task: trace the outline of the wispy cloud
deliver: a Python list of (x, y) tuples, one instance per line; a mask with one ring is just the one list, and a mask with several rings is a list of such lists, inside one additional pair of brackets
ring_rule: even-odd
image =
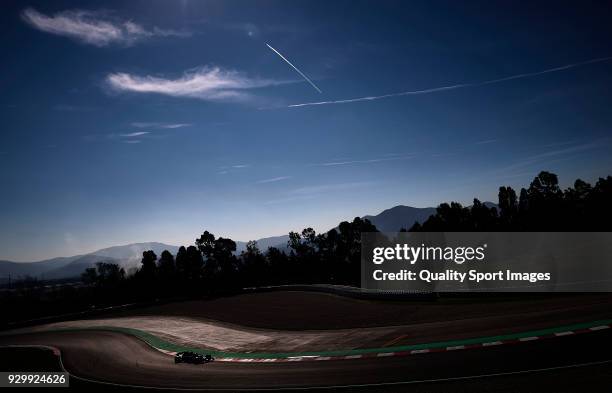
[(413, 158), (415, 157), (415, 154), (409, 154), (411, 155), (395, 156), (387, 157), (362, 160), (352, 160), (334, 161), (322, 163), (316, 165), (323, 166), (336, 166), (358, 164), (365, 164), (382, 162), (391, 161), (403, 160)]
[[(138, 129), (142, 129), (142, 131), (135, 131), (126, 133), (118, 134), (112, 133), (107, 136), (112, 139), (121, 138), (128, 138), (135, 141), (135, 138), (142, 137), (149, 135), (153, 137), (152, 133), (161, 129), (174, 129), (191, 126), (191, 124), (175, 123), (156, 123), (135, 122), (130, 125)], [(137, 143), (136, 141), (131, 143)]]
[(123, 143), (132, 144), (137, 144), (141, 143), (141, 140), (136, 139), (133, 139), (129, 140), (124, 140)]
[(264, 202), (265, 205), (273, 205), (277, 204), (294, 203), (299, 201), (303, 201), (315, 199), (316, 195), (296, 195), (298, 196), (293, 196), (275, 199), (269, 200)]
[(258, 184), (262, 184), (278, 182), (286, 180), (291, 179), (291, 176), (278, 176), (280, 177), (276, 177), (267, 179), (265, 179), (255, 182)]
[(121, 137), (136, 137), (146, 135), (150, 133), (148, 132), (140, 131), (142, 132), (135, 132), (124, 134), (120, 134)]
[(299, 201), (313, 200), (325, 194), (350, 190), (370, 187), (376, 184), (376, 182), (348, 182), (344, 183), (324, 184), (301, 187), (291, 190), (282, 197), (264, 202), (267, 205), (275, 204), (292, 203)]
[(170, 123), (148, 122), (134, 122), (130, 125), (136, 128), (150, 128), (171, 129), (175, 129), (187, 127), (190, 127), (194, 124), (188, 123)]
[(325, 184), (319, 185), (307, 186), (295, 189), (289, 192), (292, 195), (311, 195), (331, 192), (349, 190), (351, 189), (368, 187), (374, 184), (373, 182), (349, 182), (345, 183)]
[(606, 62), (612, 60), (612, 56), (608, 56), (560, 66), (540, 71), (513, 75), (501, 78), (478, 82), (457, 84), (432, 88), (426, 89), (400, 92), (382, 95), (361, 97), (355, 98), (335, 100), (303, 103), (288, 105), (290, 108), (310, 106), (353, 103), (358, 102), (370, 101), (403, 96), (429, 94), (465, 88), (484, 86), (514, 80), (533, 77), (551, 73), (563, 71), (595, 63)]
[(158, 94), (176, 97), (187, 97), (213, 101), (244, 101), (251, 97), (246, 91), (252, 89), (276, 85), (287, 82), (278, 82), (270, 80), (250, 78), (236, 71), (224, 70), (218, 67), (202, 67), (186, 72), (180, 77), (172, 79), (148, 75), (141, 76), (124, 73), (111, 73), (105, 79), (111, 88), (117, 91), (140, 93)]
[(155, 37), (182, 36), (188, 36), (190, 33), (162, 29), (154, 27), (148, 29), (132, 21), (113, 18), (106, 13), (81, 10), (71, 10), (60, 12), (50, 16), (41, 13), (32, 8), (27, 8), (22, 13), (22, 19), (36, 29), (49, 33), (71, 38), (87, 44), (101, 47), (113, 44), (126, 45), (131, 45), (137, 42)]
[(227, 175), (231, 173), (235, 173), (238, 172), (243, 169), (252, 167), (251, 166), (251, 164), (236, 164), (232, 165), (228, 165), (220, 166), (218, 169), (220, 170), (216, 173), (219, 175)]
[(234, 173), (240, 170), (251, 167), (251, 164), (235, 164), (233, 165), (228, 165), (218, 167), (219, 171), (217, 173), (217, 174), (222, 175), (231, 174), (229, 173)]
[(571, 145), (576, 144), (576, 140), (570, 140), (568, 141), (564, 141), (554, 142), (544, 145), (544, 147), (549, 148), (553, 147), (557, 147)]
[(564, 148), (552, 150), (550, 150), (523, 158), (522, 160), (506, 167), (502, 168), (503, 171), (511, 170), (515, 170), (519, 168), (524, 168), (536, 165), (540, 165), (570, 158), (572, 154), (578, 154), (605, 146), (610, 143), (610, 139), (604, 138), (598, 140), (586, 143), (578, 144)]
[(497, 139), (486, 139), (488, 140), (483, 140), (475, 142), (475, 145), (481, 145), (493, 143), (497, 142)]

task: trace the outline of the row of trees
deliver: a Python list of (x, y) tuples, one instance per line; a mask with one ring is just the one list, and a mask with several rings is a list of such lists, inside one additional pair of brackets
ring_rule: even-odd
[(159, 257), (152, 251), (144, 251), (141, 266), (133, 276), (126, 276), (125, 271), (115, 264), (100, 263), (84, 272), (81, 278), (84, 282), (101, 290), (129, 286), (141, 295), (170, 296), (180, 294), (217, 294), (237, 291), (244, 287), (298, 283), (331, 283), (353, 285), (359, 285), (361, 233), (376, 231), (376, 227), (367, 220), (356, 218), (351, 222), (342, 222), (337, 228), (319, 235), (311, 228), (304, 229), (301, 233), (290, 232), (287, 247), (281, 248), (272, 247), (262, 253), (255, 241), (248, 242), (244, 251), (236, 255), (236, 244), (233, 240), (221, 237), (217, 238), (207, 230), (196, 240), (194, 246), (180, 247), (175, 257), (168, 251), (163, 251)]
[(579, 179), (574, 182), (574, 186), (564, 190), (560, 188), (557, 175), (547, 172), (541, 172), (533, 180), (528, 188), (521, 188), (518, 198), (515, 190), (507, 186), (499, 187), (498, 207), (488, 207), (475, 198), (472, 207), (465, 207), (455, 202), (441, 204), (437, 209), (436, 214), (431, 216), (423, 224), (415, 223), (409, 231), (437, 232), (443, 231), (610, 231), (612, 214), (612, 177), (600, 178), (593, 186)]
[[(284, 284), (326, 283), (350, 285), (360, 285), (360, 267), (361, 233), (377, 231), (375, 226), (367, 220), (356, 218), (351, 222), (341, 222), (338, 227), (324, 233), (316, 233), (312, 228), (290, 233), (287, 245), (260, 251), (255, 242), (249, 242), (243, 252), (236, 254), (236, 243), (230, 239), (218, 238), (206, 230), (191, 246), (181, 247), (175, 255), (165, 250), (158, 256), (152, 251), (144, 251), (141, 265), (135, 274), (128, 274), (118, 265), (104, 262), (86, 270), (82, 276), (83, 286), (62, 286), (49, 290), (41, 286), (35, 288), (1, 292), (0, 305), (5, 312), (0, 317), (0, 321), (24, 319), (101, 307), (108, 305), (168, 298), (214, 295), (237, 291), (245, 287)], [(573, 186), (563, 191), (559, 186), (557, 175), (542, 171), (529, 185), (517, 194), (511, 187), (500, 187), (497, 207), (487, 206), (477, 200), (468, 208), (454, 202), (441, 204), (434, 215), (421, 224), (415, 223), (409, 231), (610, 231), (612, 224), (612, 177), (600, 178), (594, 186), (577, 179)]]
[[(221, 237), (217, 238), (207, 230), (189, 247), (180, 247), (176, 256), (165, 250), (159, 257), (152, 251), (144, 252), (140, 269), (132, 276), (126, 277), (124, 272), (115, 265), (101, 264), (83, 273), (83, 281), (101, 287), (105, 286), (116, 287), (122, 282), (129, 282), (130, 287), (139, 288), (140, 293), (161, 296), (179, 293), (219, 294), (238, 290), (244, 287), (285, 284), (329, 283), (359, 286), (360, 277), (361, 233), (377, 231), (376, 227), (366, 219), (356, 218), (351, 222), (342, 222), (337, 228), (318, 234), (310, 227), (300, 233), (291, 231), (286, 247), (280, 248), (272, 247), (262, 252), (254, 241), (248, 243), (245, 250), (237, 256), (235, 241)], [(465, 207), (456, 202), (440, 204), (435, 214), (422, 223), (416, 223), (408, 230), (433, 232), (442, 231), (590, 231), (609, 230), (612, 216), (612, 177), (600, 178), (594, 186), (577, 179), (573, 187), (561, 191), (556, 174), (541, 172), (527, 188), (522, 188), (518, 196), (511, 187), (503, 186), (499, 188), (498, 205), (494, 207), (488, 206), (475, 199), (471, 206)]]

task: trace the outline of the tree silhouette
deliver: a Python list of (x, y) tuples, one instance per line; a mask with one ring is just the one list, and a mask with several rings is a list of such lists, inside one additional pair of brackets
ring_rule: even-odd
[(204, 264), (204, 260), (200, 251), (194, 246), (189, 246), (186, 250), (186, 279), (190, 281), (196, 281), (202, 278), (203, 268)]
[(214, 242), (213, 258), (216, 262), (217, 266), (219, 266), (219, 282), (224, 290), (235, 286), (236, 282), (232, 278), (238, 270), (238, 260), (234, 254), (236, 250), (236, 243), (230, 239), (220, 237)]
[(157, 267), (156, 263), (157, 259), (157, 255), (151, 250), (143, 251), (143, 256), (141, 262), (142, 267), (139, 272), (142, 278), (146, 280), (151, 280), (155, 278), (157, 274)]
[(196, 245), (200, 251), (206, 258), (210, 258), (213, 254), (215, 243), (215, 237), (211, 232), (205, 231), (199, 238), (194, 241)]
[(498, 199), (498, 205), (500, 212), (500, 223), (501, 227), (507, 230), (512, 229), (512, 225), (516, 219), (519, 210), (518, 206), (518, 202), (516, 192), (510, 187), (505, 187), (503, 186), (499, 188)]
[(172, 280), (176, 278), (176, 267), (174, 257), (168, 250), (164, 250), (161, 254), (158, 265), (158, 270), (160, 277), (162, 277), (166, 280)]
[(85, 270), (81, 275), (81, 281), (86, 284), (90, 285), (94, 285), (98, 283), (98, 277), (97, 272), (95, 267), (90, 267)]
[(176, 272), (179, 279), (183, 281), (188, 279), (188, 260), (186, 248), (184, 246), (180, 246), (177, 252), (175, 264), (176, 268)]
[(295, 278), (291, 276), (288, 256), (277, 247), (270, 247), (265, 255), (270, 271), (269, 279), (268, 283), (274, 285), (291, 283)]
[(240, 254), (241, 265), (239, 269), (243, 275), (243, 282), (250, 286), (251, 285), (258, 286), (268, 284), (267, 279), (268, 275), (270, 272), (268, 260), (266, 258), (259, 249), (256, 241), (249, 241), (246, 245), (246, 249)]

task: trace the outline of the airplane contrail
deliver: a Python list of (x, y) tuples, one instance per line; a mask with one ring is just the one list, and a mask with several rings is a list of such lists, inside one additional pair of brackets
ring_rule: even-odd
[(270, 45), (266, 43), (266, 45), (282, 59), (288, 64), (297, 72), (315, 89), (320, 93), (322, 93), (322, 92), (308, 77), (295, 66), (286, 58), (278, 51)]
[(480, 82), (466, 83), (438, 87), (420, 90), (408, 91), (375, 96), (370, 96), (328, 101), (312, 102), (288, 105), (287, 107), (299, 107), (336, 104), (342, 104), (366, 101), (370, 101), (394, 97), (413, 95), (428, 94), (444, 91), (453, 90), (463, 88), (476, 87), (499, 83), (512, 80), (532, 77), (544, 74), (562, 71), (590, 64), (608, 61), (612, 59), (612, 56), (608, 56), (565, 65), (535, 72), (518, 74), (497, 79), (488, 80)]

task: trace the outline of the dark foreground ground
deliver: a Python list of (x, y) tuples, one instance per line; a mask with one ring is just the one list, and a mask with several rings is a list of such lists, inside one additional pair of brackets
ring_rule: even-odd
[[(73, 387), (91, 390), (124, 390), (139, 391), (152, 389), (173, 390), (181, 389), (241, 391), (250, 389), (385, 392), (612, 392), (612, 329), (599, 331), (508, 345), (396, 357), (369, 358), (346, 360), (269, 363), (236, 363), (218, 362), (201, 366), (174, 364), (173, 359), (131, 336), (105, 331), (42, 332), (16, 335), (0, 335), (0, 345), (49, 345), (61, 349), (64, 367), (75, 376), (70, 380)], [(443, 298), (432, 301), (386, 302), (358, 300), (320, 293), (294, 292), (249, 294), (212, 300), (175, 303), (112, 313), (107, 317), (157, 315), (198, 318), (257, 328), (295, 330), (352, 328), (409, 324), (412, 332), (404, 341), (430, 342), (433, 336), (453, 338), (505, 331), (557, 326), (573, 322), (612, 318), (612, 294), (566, 295), (495, 296), (479, 298)], [(54, 370), (60, 367), (59, 360), (52, 352), (38, 349), (0, 348), (0, 371)], [(395, 346), (406, 342), (389, 337)]]
[[(93, 380), (155, 388), (175, 389), (180, 388), (240, 391), (253, 388), (283, 390), (294, 388), (320, 389), (324, 391), (395, 392), (610, 392), (612, 384), (612, 332), (608, 329), (603, 331), (495, 347), (413, 355), (404, 357), (266, 364), (214, 363), (202, 366), (188, 365), (175, 365), (172, 358), (153, 349), (135, 338), (117, 333), (103, 332), (42, 333), (0, 338), (0, 344), (39, 344), (52, 345), (62, 349), (64, 367), (76, 376)], [(0, 350), (0, 365), (14, 369), (28, 364), (30, 355), (12, 348)], [(120, 390), (117, 386), (71, 378), (71, 386), (79, 388)], [(57, 367), (57, 359), (53, 362), (46, 357), (47, 367)]]

